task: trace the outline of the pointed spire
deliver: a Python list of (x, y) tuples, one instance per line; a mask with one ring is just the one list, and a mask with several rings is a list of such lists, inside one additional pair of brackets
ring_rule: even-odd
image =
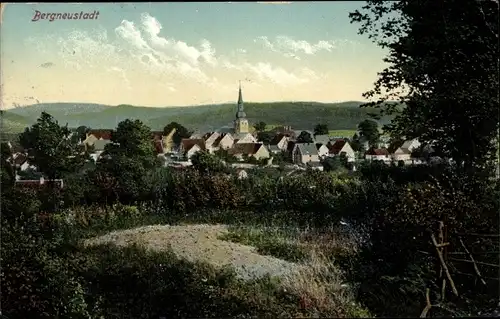
[(238, 82), (240, 82), (239, 87), (239, 94), (238, 98), (237, 109), (236, 118), (245, 118), (246, 116), (246, 115), (244, 111), (244, 107), (243, 102), (241, 85), (241, 81)]
[(238, 105), (243, 105), (242, 91), (241, 86), (241, 79), (239, 82), (239, 90)]

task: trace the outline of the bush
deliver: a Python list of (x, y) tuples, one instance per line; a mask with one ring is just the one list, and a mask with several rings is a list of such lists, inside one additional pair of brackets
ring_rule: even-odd
[[(415, 169), (395, 171), (400, 168), (388, 168), (396, 173), (397, 182), (393, 180), (391, 172), (374, 173), (364, 172), (368, 178), (357, 190), (357, 204), (352, 206), (357, 213), (351, 215), (351, 222), (369, 233), (369, 242), (363, 248), (359, 257), (352, 270), (353, 279), (360, 283), (359, 297), (371, 311), (380, 316), (417, 316), (425, 305), (424, 291), (429, 287), (433, 292), (431, 300), (440, 300), (440, 289), (437, 285), (437, 256), (434, 248), (430, 241), (430, 231), (436, 233), (438, 221), (444, 221), (449, 235), (450, 249), (457, 249), (460, 245), (453, 233), (498, 233), (498, 217), (494, 209), (498, 208), (498, 200), (492, 200), (492, 188), (464, 176), (449, 175), (449, 171), (442, 171), (434, 180), (431, 174), (418, 177), (414, 175), (415, 179), (427, 179), (427, 181), (404, 183), (399, 174), (413, 174)], [(483, 287), (479, 289), (470, 277), (461, 277), (454, 274), (456, 285), (462, 287), (459, 299), (446, 294), (446, 300), (452, 304), (445, 305), (448, 310), (432, 309), (433, 315), (474, 315), (482, 307), (492, 302), (494, 294), (492, 288)], [(494, 250), (496, 246), (490, 243), (484, 250)], [(481, 195), (473, 193), (471, 189), (478, 190), (484, 187)]]

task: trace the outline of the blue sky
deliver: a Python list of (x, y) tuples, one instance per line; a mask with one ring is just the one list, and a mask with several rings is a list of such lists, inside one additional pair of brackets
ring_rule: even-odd
[[(377, 74), (383, 67), (382, 59), (385, 54), (365, 37), (357, 34), (358, 26), (349, 23), (348, 13), (362, 6), (364, 2), (294, 2), (281, 4), (220, 2), (205, 3), (188, 2), (180, 3), (8, 4), (3, 11), (1, 30), (2, 43), (1, 56), (3, 92), (1, 108), (9, 108), (14, 104), (30, 104), (36, 100), (40, 102), (87, 102), (111, 104), (130, 104), (148, 106), (174, 106), (233, 101), (237, 95), (238, 80), (243, 80), (245, 101), (279, 101), (302, 100), (326, 102), (352, 100), (361, 100), (361, 94), (372, 86)], [(44, 13), (74, 13), (99, 11), (99, 18), (92, 20), (45, 20), (31, 21), (36, 11)]]

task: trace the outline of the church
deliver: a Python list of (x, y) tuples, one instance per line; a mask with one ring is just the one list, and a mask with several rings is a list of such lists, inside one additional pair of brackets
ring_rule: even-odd
[(246, 117), (246, 113), (244, 111), (243, 99), (242, 95), (241, 82), (240, 83), (239, 90), (239, 94), (238, 98), (237, 107), (236, 117), (234, 121), (233, 132), (235, 134), (245, 133), (249, 133), (249, 123)]

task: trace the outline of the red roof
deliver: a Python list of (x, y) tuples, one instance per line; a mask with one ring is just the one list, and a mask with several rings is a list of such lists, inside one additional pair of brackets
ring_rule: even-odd
[(42, 179), (38, 180), (16, 180), (15, 182), (15, 186), (25, 188), (37, 188), (48, 187), (48, 185), (49, 187), (51, 180), (56, 187), (57, 188), (63, 188), (63, 181), (62, 179), (50, 180), (45, 180)]
[(241, 143), (239, 144), (234, 144), (232, 148), (230, 150), (229, 148), (229, 153), (235, 155), (245, 154), (248, 155), (252, 155), (256, 153), (262, 145), (262, 143)]
[(24, 154), (18, 154), (15, 158), (13, 162), (15, 166), (16, 165), (20, 165), (24, 164), (27, 160), (27, 156)]
[(205, 148), (205, 140), (203, 139), (182, 139), (181, 142), (182, 147), (184, 151), (189, 151), (194, 145), (198, 145), (203, 151)]
[(164, 153), (162, 140), (157, 140), (157, 139), (153, 141), (155, 150), (157, 154), (159, 154)]
[(162, 139), (163, 135), (163, 131), (153, 131), (151, 132), (152, 134), (152, 138), (155, 139)]
[(388, 156), (389, 154), (388, 150), (384, 148), (378, 149), (374, 148), (370, 148), (365, 154), (366, 155), (373, 155), (384, 156)]
[(91, 130), (90, 129), (89, 134), (94, 135), (97, 139), (110, 140), (111, 140), (112, 132), (112, 130)]
[(337, 155), (341, 152), (342, 148), (345, 146), (346, 142), (345, 140), (338, 140), (328, 146), (329, 152), (330, 154)]

